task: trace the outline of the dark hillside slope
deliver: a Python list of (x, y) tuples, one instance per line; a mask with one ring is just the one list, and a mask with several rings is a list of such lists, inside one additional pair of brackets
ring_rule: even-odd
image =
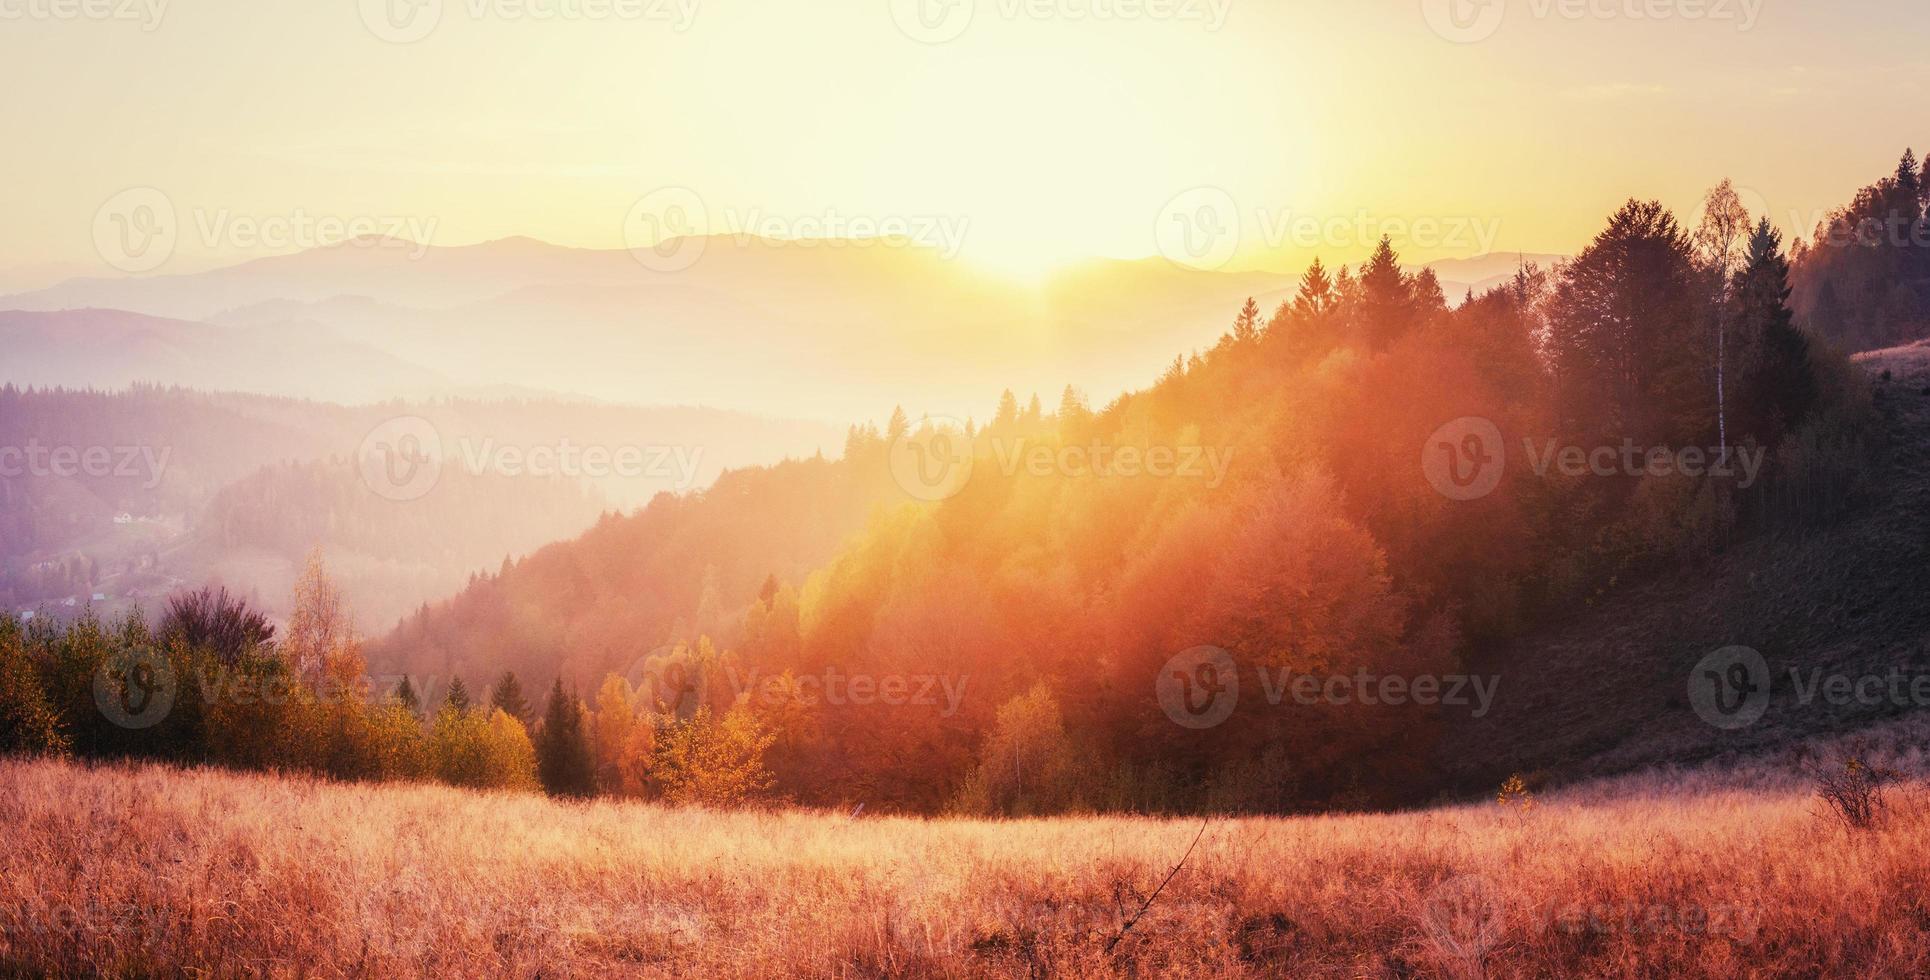
[[(1495, 707), (1486, 717), (1452, 725), (1441, 747), (1440, 768), (1460, 792), (1488, 791), (1514, 771), (1565, 782), (1660, 764), (1682, 764), (1764, 751), (1806, 736), (1854, 730), (1930, 706), (1912, 693), (1912, 681), (1930, 676), (1930, 410), (1930, 345), (1921, 343), (1858, 356), (1871, 377), (1886, 436), (1870, 472), (1870, 499), (1846, 520), (1816, 532), (1776, 534), (1748, 541), (1705, 564), (1629, 586), (1498, 649), (1470, 653), (1470, 671), (1501, 676)], [(1691, 677), (1704, 657), (1732, 645), (1760, 651), (1771, 679), (1767, 706), (1758, 721), (1727, 730), (1703, 721), (1690, 698)], [(1866, 698), (1832, 698), (1817, 682), (1838, 675), (1862, 683)]]

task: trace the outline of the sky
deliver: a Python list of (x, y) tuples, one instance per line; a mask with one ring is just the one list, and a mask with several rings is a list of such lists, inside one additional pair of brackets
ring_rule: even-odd
[[(1719, 178), (1733, 177), (1752, 206), (1795, 233), (1891, 167), (1906, 144), (1930, 144), (1930, 62), (1930, 6), (1916, 0), (740, 0), (0, 0), (0, 121), (10, 193), (0, 196), (0, 267), (15, 285), (68, 273), (179, 272), (316, 244), (370, 229), (457, 245), (521, 234), (573, 246), (622, 247), (681, 229), (808, 236), (933, 229), (965, 259), (1019, 277), (1087, 257), (1163, 256), (1203, 267), (1295, 271), (1314, 255), (1354, 262), (1385, 232), (1415, 261), (1499, 251), (1575, 252), (1627, 197), (1655, 198), (1686, 212)], [(162, 194), (179, 224), (179, 242), (153, 270), (103, 260), (101, 239), (146, 216), (111, 213), (129, 189)]]

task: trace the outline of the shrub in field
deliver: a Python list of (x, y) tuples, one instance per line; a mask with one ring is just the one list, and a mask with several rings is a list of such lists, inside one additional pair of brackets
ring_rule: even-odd
[(429, 754), (435, 778), (452, 785), (481, 788), (532, 790), (538, 787), (534, 749), (521, 723), (497, 708), (488, 713), (460, 711), (445, 707), (436, 717), (429, 739)]
[(1826, 812), (1853, 830), (1867, 830), (1881, 823), (1889, 813), (1888, 786), (1898, 779), (1898, 774), (1888, 769), (1869, 766), (1856, 757), (1850, 757), (1840, 769), (1820, 771), (1816, 777), (1818, 797), (1823, 801)]
[(177, 638), (191, 647), (207, 651), (225, 664), (233, 665), (246, 653), (271, 643), (275, 629), (261, 612), (252, 609), (240, 598), (232, 596), (226, 588), (204, 588), (172, 598), (160, 631), (164, 637)]
[(45, 753), (63, 753), (70, 745), (60, 728), (58, 716), (46, 700), (36, 666), (29, 657), (18, 624), (10, 618), (0, 619), (0, 752)]
[(774, 783), (762, 760), (774, 737), (768, 733), (747, 708), (739, 704), (720, 717), (713, 716), (708, 706), (699, 707), (688, 720), (658, 719), (649, 778), (659, 788), (663, 801), (672, 805), (698, 805), (717, 808), (741, 807), (768, 791)]

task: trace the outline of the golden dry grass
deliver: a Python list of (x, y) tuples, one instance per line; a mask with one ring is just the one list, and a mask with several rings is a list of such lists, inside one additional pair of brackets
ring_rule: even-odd
[(867, 818), (804, 812), (724, 814), (413, 786), (364, 786), (211, 771), (12, 760), (0, 765), (0, 972), (67, 975), (496, 976), (981, 976), (1920, 976), (1930, 972), (1930, 820), (1913, 783), (1883, 829), (1854, 835), (1820, 817), (1806, 788), (1792, 780), (1650, 775), (1542, 797), (1525, 813), (1490, 803), (1412, 814), (1216, 820), (1150, 913), (1109, 955), (1106, 944), (1199, 832), (1199, 821), (1091, 817), (1009, 822)]

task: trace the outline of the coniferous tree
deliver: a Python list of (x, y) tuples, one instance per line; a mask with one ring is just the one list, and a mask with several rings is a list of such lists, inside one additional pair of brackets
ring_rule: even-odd
[(459, 713), (466, 713), (471, 706), (471, 698), (464, 681), (458, 676), (453, 678), (444, 700), (444, 708), (453, 710)]
[(1359, 313), (1362, 338), (1369, 350), (1382, 350), (1412, 327), (1411, 280), (1400, 268), (1398, 254), (1393, 250), (1390, 238), (1384, 236), (1359, 278), (1363, 303)]
[(502, 710), (511, 717), (527, 724), (531, 717), (530, 707), (523, 693), (519, 680), (513, 671), (506, 670), (492, 690), (491, 699), (492, 707)]
[(1814, 375), (1809, 365), (1809, 339), (1795, 326), (1794, 315), (1787, 304), (1790, 293), (1790, 266), (1781, 250), (1781, 236), (1764, 217), (1750, 236), (1745, 262), (1734, 281), (1737, 329), (1742, 348), (1742, 397), (1748, 434), (1771, 446), (1808, 412), (1816, 396)]
[(1609, 225), (1564, 271), (1551, 308), (1546, 347), (1557, 384), (1557, 409), (1583, 439), (1632, 439), (1648, 445), (1691, 444), (1714, 435), (1714, 397), (1703, 384), (1709, 335), (1700, 322), (1705, 314), (1690, 242), (1672, 214), (1659, 203), (1630, 201), (1611, 217)]
[(1231, 333), (1231, 338), (1236, 345), (1243, 346), (1251, 345), (1259, 339), (1260, 311), (1255, 300), (1250, 296), (1245, 302), (1234, 322)]
[(1320, 259), (1316, 258), (1302, 276), (1296, 296), (1292, 302), (1292, 313), (1300, 320), (1310, 322), (1332, 310), (1337, 300), (1333, 281), (1326, 271)]
[(588, 796), (595, 792), (594, 758), (583, 726), (583, 708), (575, 693), (566, 691), (559, 677), (553, 684), (536, 747), (538, 775), (546, 792), (558, 796)]
[(1019, 407), (1015, 396), (1010, 389), (1005, 389), (1001, 395), (991, 425), (995, 431), (1007, 431), (1017, 423), (1019, 415)]
[(400, 704), (413, 715), (418, 713), (420, 709), (420, 698), (413, 686), (411, 679), (405, 674), (401, 679), (395, 691), (395, 696)]

